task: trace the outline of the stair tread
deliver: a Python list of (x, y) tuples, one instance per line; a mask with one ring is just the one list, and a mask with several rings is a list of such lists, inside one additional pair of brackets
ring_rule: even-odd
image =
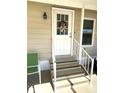
[(56, 57), (56, 62), (63, 62), (68, 61), (72, 61), (77, 60), (73, 57), (72, 56), (68, 57)]
[[(66, 68), (75, 67), (79, 66), (79, 63), (77, 62), (74, 62), (70, 63), (66, 63), (56, 64), (56, 69), (61, 69)], [(53, 70), (53, 64), (50, 65), (51, 70)]]
[[(76, 76), (79, 75), (83, 76), (86, 75), (86, 71), (82, 68), (78, 61), (79, 60), (75, 60), (77, 59), (72, 56), (68, 55), (62, 55), (60, 56), (55, 56), (56, 60), (56, 79), (59, 80), (64, 79), (75, 76), (76, 74)], [(50, 62), (51, 74), (51, 78), (54, 79), (53, 67), (53, 63), (51, 59)]]
[(56, 59), (74, 59), (74, 57), (70, 55), (56, 55), (56, 57), (55, 55)]
[[(76, 66), (70, 66), (62, 67), (58, 67), (56, 68), (57, 70), (66, 69), (77, 67), (79, 67), (79, 65), (74, 65)], [(50, 69), (53, 70), (53, 69), (54, 68)]]
[[(67, 76), (76, 74), (85, 73), (85, 71), (79, 66), (77, 67), (70, 68), (62, 69), (57, 70), (57, 77)], [(53, 71), (51, 71), (52, 76), (53, 78)]]
[[(77, 61), (76, 58), (75, 58), (72, 56), (64, 55), (60, 55), (62, 56), (58, 56), (54, 57), (56, 58), (56, 63), (61, 63), (68, 62), (72, 62)], [(52, 63), (52, 58), (50, 61), (51, 65)]]

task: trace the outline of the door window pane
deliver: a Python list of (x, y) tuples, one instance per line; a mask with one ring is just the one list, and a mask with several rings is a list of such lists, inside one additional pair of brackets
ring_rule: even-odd
[[(61, 14), (57, 14), (57, 35), (68, 35), (68, 15)], [(66, 20), (66, 21), (65, 22), (65, 20)]]
[(66, 22), (66, 28), (68, 28), (68, 22)]
[(61, 21), (64, 21), (64, 15), (62, 13), (61, 17)]
[(60, 29), (57, 29), (57, 35), (60, 35)]
[(57, 22), (57, 28), (61, 27), (60, 26), (60, 22)]
[(60, 20), (60, 14), (57, 14), (57, 20)]
[(68, 29), (65, 29), (65, 35), (68, 35)]
[(60, 32), (61, 30), (62, 34), (66, 35), (68, 34), (65, 34), (65, 30), (66, 32), (67, 33), (68, 33), (66, 29), (67, 29), (66, 22), (65, 21), (61, 21), (60, 24)]
[(68, 15), (65, 15), (65, 21), (68, 21)]

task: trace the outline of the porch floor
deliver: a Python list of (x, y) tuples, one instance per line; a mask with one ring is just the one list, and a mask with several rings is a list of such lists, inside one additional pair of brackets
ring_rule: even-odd
[[(61, 79), (61, 81), (58, 81), (56, 83), (57, 84), (57, 93), (96, 93), (96, 75), (93, 75), (93, 86), (90, 86), (88, 79), (86, 77), (80, 76), (80, 77), (77, 77), (77, 76), (73, 78), (69, 78), (66, 76), (66, 79)], [(34, 89), (35, 89), (35, 93), (53, 93), (53, 88), (52, 87), (51, 71), (50, 70), (44, 71), (41, 72), (41, 80), (42, 80), (42, 83), (41, 84), (38, 84), (38, 81), (37, 80), (38, 80), (37, 78), (34, 78), (39, 76), (32, 76), (32, 77), (30, 77), (28, 79), (29, 80), (29, 83), (34, 83)], [(75, 65), (77, 66), (76, 64), (78, 64), (78, 60), (76, 60), (73, 56), (70, 56), (70, 55), (61, 55), (61, 56), (56, 56), (56, 62), (59, 62), (57, 63), (57, 70), (60, 70), (59, 72), (64, 69), (63, 68), (65, 68), (66, 69), (69, 66), (70, 67), (71, 66), (71, 70), (69, 70), (67, 74), (71, 72), (72, 74), (74, 71), (79, 71), (79, 70), (74, 70), (74, 71), (72, 71), (72, 68), (74, 69), (75, 67), (74, 67)], [(34, 93), (33, 91), (33, 87), (30, 87), (28, 93)], [(62, 72), (57, 74), (57, 75), (61, 74)], [(63, 66), (62, 64), (64, 64)], [(65, 72), (63, 72), (65, 74)], [(34, 82), (31, 82), (34, 81)], [(76, 62), (75, 62), (76, 61)], [(71, 64), (70, 64), (71, 63)], [(52, 66), (52, 65), (51, 65)], [(74, 65), (74, 66), (73, 65)], [(63, 67), (64, 66), (64, 67)], [(52, 69), (51, 70), (52, 70)]]
[[(96, 80), (97, 82), (97, 78), (96, 75), (93, 75), (93, 82), (91, 86), (89, 83), (90, 82), (86, 82), (86, 78), (80, 77), (72, 79), (71, 80), (69, 81), (65, 80), (58, 82), (58, 85), (61, 87), (57, 88), (57, 93), (97, 93), (96, 88), (97, 84)], [(50, 83), (42, 83), (44, 84), (39, 84), (34, 86), (35, 90), (35, 93), (53, 93), (52, 87), (51, 87)], [(33, 93), (33, 88), (31, 87), (30, 86), (29, 91), (28, 93)], [(71, 83), (73, 84), (70, 85), (70, 81), (71, 81)], [(69, 86), (67, 86), (68, 84)]]

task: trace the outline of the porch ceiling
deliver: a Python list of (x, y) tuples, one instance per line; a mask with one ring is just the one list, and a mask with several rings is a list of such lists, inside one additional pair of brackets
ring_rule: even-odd
[(41, 3), (45, 3), (54, 5), (58, 5), (65, 6), (78, 8), (82, 8), (94, 10), (97, 10), (97, 0), (29, 0), (27, 1), (32, 1)]

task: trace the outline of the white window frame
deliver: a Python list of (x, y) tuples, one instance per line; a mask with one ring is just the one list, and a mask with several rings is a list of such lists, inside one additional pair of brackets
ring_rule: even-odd
[[(91, 45), (82, 45), (82, 47), (93, 47), (94, 41), (95, 28), (96, 23), (96, 19), (94, 18), (89, 18), (85, 17), (83, 20), (83, 22), (84, 24), (84, 20), (93, 20), (94, 21), (93, 26), (92, 38)], [(83, 37), (83, 30), (82, 33), (82, 37), (81, 40)], [(83, 29), (83, 28), (82, 27), (82, 29)], [(81, 43), (82, 43), (82, 42), (81, 41)]]

